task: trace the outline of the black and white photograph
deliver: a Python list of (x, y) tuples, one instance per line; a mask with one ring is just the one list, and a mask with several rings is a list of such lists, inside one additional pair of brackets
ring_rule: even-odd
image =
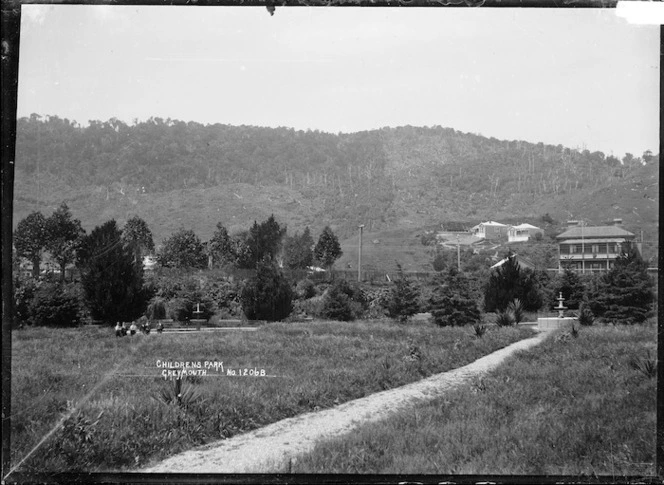
[(656, 476), (658, 262), (659, 246), (660, 26), (638, 20), (625, 8), (446, 8), (441, 5), (399, 7), (240, 5), (231, 6), (22, 4), (20, 14), (11, 244), (3, 239), (3, 255), (11, 251), (11, 305), (3, 305), (3, 338), (10, 338), (11, 407), (2, 422), (11, 432), (3, 444), (3, 478), (10, 482), (70, 473), (115, 474), (122, 477), (266, 474), (292, 478), (414, 476), (436, 483), (454, 478), (576, 477), (604, 481), (647, 480)]

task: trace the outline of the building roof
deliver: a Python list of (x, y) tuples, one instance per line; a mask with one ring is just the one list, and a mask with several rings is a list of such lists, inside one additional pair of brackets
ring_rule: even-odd
[[(517, 259), (515, 260), (519, 266), (523, 265), (524, 267), (533, 269), (535, 268), (535, 264), (527, 258), (515, 254), (510, 257)], [(509, 257), (506, 257), (490, 267), (490, 269), (495, 269), (501, 266), (508, 261)]]
[(572, 227), (555, 237), (558, 239), (583, 238), (589, 238), (598, 237), (602, 238), (619, 237), (625, 238), (634, 237), (634, 234), (619, 227), (614, 225), (609, 226), (580, 226)]
[(486, 221), (488, 222), (483, 222), (479, 225), (492, 226), (508, 227), (506, 225), (498, 222), (492, 221)]
[(595, 238), (586, 238), (582, 239), (572, 239), (560, 241), (561, 244), (578, 244), (607, 243), (620, 243), (625, 242), (625, 238), (603, 238), (599, 239)]
[(542, 230), (538, 227), (534, 226), (527, 223), (523, 223), (516, 226), (511, 226), (515, 229), (533, 229)]

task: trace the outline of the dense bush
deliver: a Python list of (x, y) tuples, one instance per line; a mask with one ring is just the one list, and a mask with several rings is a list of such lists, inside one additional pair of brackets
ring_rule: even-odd
[(352, 301), (346, 292), (344, 292), (339, 284), (333, 284), (327, 291), (323, 299), (323, 305), (321, 311), (321, 316), (328, 319), (343, 321), (350, 321), (356, 319), (351, 305)]
[(435, 277), (433, 282), (435, 286), (432, 296), (429, 302), (429, 308), (433, 322), (441, 326), (451, 326), (471, 324), (479, 323), (481, 317), (477, 302), (473, 295), (468, 279), (461, 273), (457, 272), (456, 268), (451, 268), (447, 274), (442, 275)]
[(44, 282), (38, 285), (28, 306), (28, 323), (41, 326), (54, 326), (63, 327), (78, 326), (80, 322), (82, 306), (81, 305), (79, 291), (75, 284), (48, 283)]
[(298, 282), (296, 286), (296, 293), (298, 298), (306, 300), (311, 298), (316, 295), (316, 289), (314, 283), (309, 279), (303, 279)]
[(146, 314), (147, 318), (151, 320), (161, 320), (167, 318), (167, 310), (166, 303), (164, 299), (158, 297), (154, 297), (149, 303), (147, 307)]
[(327, 291), (323, 299), (323, 307), (320, 315), (329, 319), (344, 321), (354, 320), (363, 316), (368, 306), (368, 303), (364, 293), (358, 283), (354, 282), (349, 282), (343, 279), (337, 279), (330, 287)]
[(584, 326), (589, 326), (593, 325), (594, 321), (594, 316), (592, 312), (589, 307), (588, 303), (583, 302), (579, 308), (578, 319), (579, 323)]
[(281, 321), (291, 314), (293, 307), (293, 292), (290, 284), (281, 271), (268, 258), (257, 264), (257, 275), (246, 282), (241, 293), (242, 308), (246, 317), (251, 320)]

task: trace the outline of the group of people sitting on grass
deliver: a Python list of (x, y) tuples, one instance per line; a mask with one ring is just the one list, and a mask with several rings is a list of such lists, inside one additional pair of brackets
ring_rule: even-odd
[[(137, 326), (136, 322), (134, 321), (129, 324), (126, 322), (117, 322), (115, 328), (115, 333), (116, 337), (122, 337), (128, 335), (132, 336), (136, 335), (140, 326), (140, 330), (143, 334), (147, 335), (151, 332), (151, 327), (150, 323), (144, 315), (138, 321), (139, 325)], [(159, 334), (163, 332), (163, 325), (161, 322), (157, 322), (156, 330)]]

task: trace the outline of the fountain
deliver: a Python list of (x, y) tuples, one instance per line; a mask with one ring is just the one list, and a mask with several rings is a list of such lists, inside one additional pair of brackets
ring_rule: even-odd
[(200, 318), (200, 317), (204, 312), (200, 310), (200, 303), (197, 303), (196, 311), (192, 312), (196, 318), (191, 319), (191, 322), (196, 324), (196, 329), (200, 331), (201, 325), (202, 323), (206, 323), (208, 321), (205, 319)]
[(562, 304), (565, 300), (561, 292), (560, 291), (559, 296), (556, 300), (558, 301), (558, 306), (552, 308), (558, 312), (558, 317), (538, 318), (538, 330), (548, 330), (564, 328), (575, 322), (578, 319), (574, 317), (565, 317), (564, 314), (567, 307)]

